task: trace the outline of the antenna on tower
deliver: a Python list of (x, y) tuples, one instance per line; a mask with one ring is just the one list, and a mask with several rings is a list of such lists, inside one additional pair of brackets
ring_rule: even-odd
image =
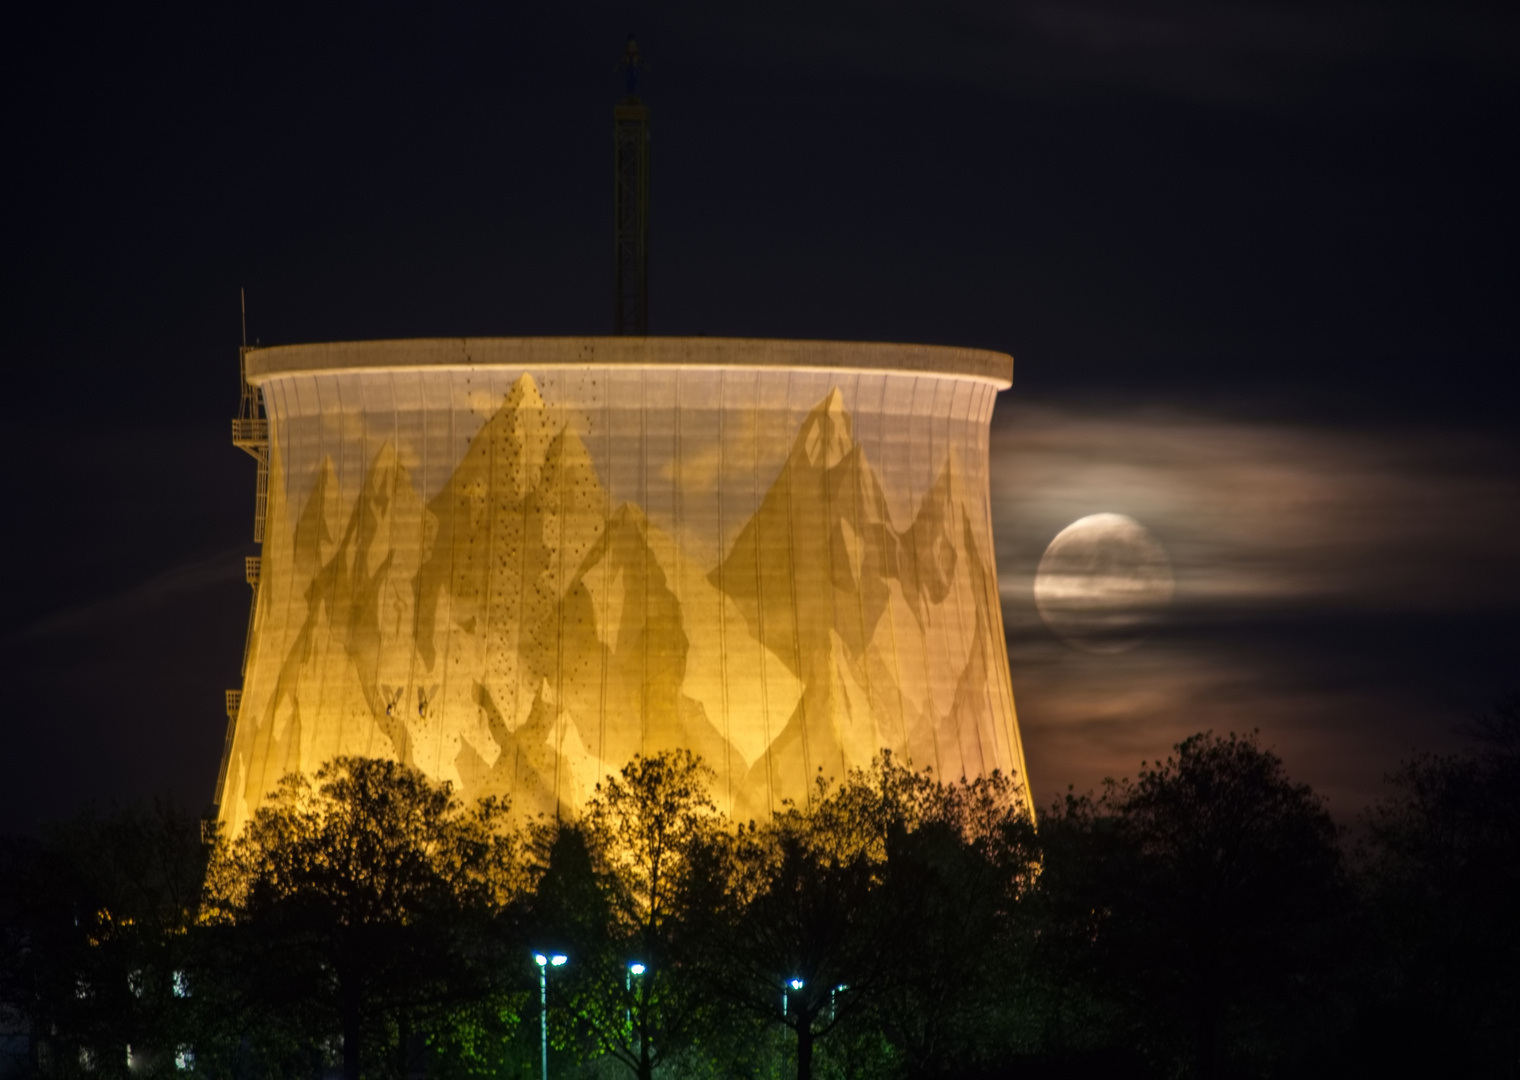
[(648, 328), (649, 110), (636, 95), (639, 70), (644, 69), (634, 38), (630, 33), (623, 56), (616, 69), (624, 71), (627, 93), (614, 109), (614, 171), (615, 311), (614, 332), (619, 335), (646, 335)]

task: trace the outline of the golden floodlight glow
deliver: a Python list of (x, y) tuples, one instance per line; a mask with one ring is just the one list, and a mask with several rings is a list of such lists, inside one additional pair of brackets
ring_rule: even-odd
[(389, 341), (250, 349), (246, 378), (261, 390), (270, 438), (267, 519), (246, 675), (218, 794), (221, 822), (234, 835), (287, 771), (311, 771), (337, 754), (390, 756), (454, 784), (463, 797), (507, 796), (520, 814), (574, 812), (599, 780), (637, 755), (687, 747), (714, 769), (719, 806), (739, 819), (768, 815), (786, 799), (805, 801), (819, 772), (836, 779), (886, 749), (944, 779), (1024, 770), (998, 601), (988, 498), (988, 428), (997, 390), (1010, 384), (1012, 359), (999, 353), (922, 346), (716, 339), (582, 338)]

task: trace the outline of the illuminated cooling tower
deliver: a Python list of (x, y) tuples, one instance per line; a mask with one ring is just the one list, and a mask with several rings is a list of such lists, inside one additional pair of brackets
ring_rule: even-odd
[(815, 777), (867, 765), (884, 747), (943, 778), (1024, 769), (1001, 624), (988, 502), (988, 429), (997, 389), (1009, 386), (1012, 359), (999, 353), (914, 346), (717, 339), (589, 338), (384, 341), (255, 349), (246, 354), (247, 381), (260, 389), (268, 419), (268, 498), (264, 548), (244, 687), (218, 785), (221, 822), (235, 832), (288, 770), (311, 771), (337, 754), (392, 756), (452, 782), (465, 798), (501, 794), (526, 814), (578, 808), (596, 782), (637, 755), (688, 747), (715, 770), (718, 804), (739, 819), (766, 815), (786, 798), (805, 802)]

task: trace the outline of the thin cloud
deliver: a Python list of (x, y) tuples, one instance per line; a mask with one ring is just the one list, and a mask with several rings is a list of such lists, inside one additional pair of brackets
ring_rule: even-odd
[(1158, 534), (1177, 570), (1177, 605), (1186, 617), (1211, 618), (1219, 609), (1282, 608), (1388, 609), (1426, 611), (1512, 607), (1520, 602), (1520, 479), (1502, 464), (1520, 460), (1520, 445), (1496, 437), (1441, 430), (1332, 431), (1300, 425), (1234, 421), (1196, 412), (1088, 411), (1045, 404), (1013, 404), (993, 436), (993, 502), (1004, 597), (1022, 596), (1031, 589), (1034, 566), (1050, 538), (1072, 521), (1095, 512), (1126, 513)]
[[(1337, 430), (1290, 423), (1244, 422), (1203, 411), (1165, 411), (1011, 402), (1000, 412), (992, 443), (993, 514), (1011, 665), (1034, 789), (1043, 802), (1071, 783), (1086, 789), (1108, 776), (1132, 775), (1142, 759), (1155, 759), (1193, 731), (1261, 731), (1294, 771), (1349, 815), (1377, 793), (1383, 776), (1413, 747), (1446, 745), (1468, 709), (1505, 688), (1484, 685), (1485, 654), (1515, 646), (1504, 630), (1520, 609), (1520, 450), (1515, 440), (1451, 430)], [(1063, 646), (1046, 630), (1033, 604), (1033, 575), (1046, 545), (1066, 524), (1098, 511), (1129, 514), (1157, 533), (1178, 575), (1175, 604), (1158, 634), (1131, 653), (1093, 657)], [(1433, 656), (1431, 642), (1445, 641), (1445, 655)]]
[(243, 579), (243, 559), (249, 548), (240, 545), (204, 559), (184, 564), (162, 573), (108, 599), (57, 611), (0, 640), (0, 650), (40, 639), (67, 634), (85, 633), (158, 610), (172, 599), (197, 593)]

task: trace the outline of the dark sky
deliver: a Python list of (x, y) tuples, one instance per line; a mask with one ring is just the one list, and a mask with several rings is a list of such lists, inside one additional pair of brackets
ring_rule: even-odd
[[(169, 792), (198, 806), (209, 801), (223, 733), (222, 689), (236, 685), (248, 599), (239, 564), (250, 545), (253, 464), (226, 441), (237, 396), (238, 287), (248, 287), (250, 335), (265, 343), (380, 337), (607, 333), (611, 325), (610, 110), (621, 89), (614, 65), (632, 28), (650, 67), (640, 88), (653, 111), (652, 330), (657, 333), (928, 341), (1012, 352), (1017, 374), (994, 422), (994, 506), (1013, 674), (1038, 799), (1132, 769), (1194, 729), (1252, 730), (1349, 817), (1412, 747), (1448, 747), (1467, 714), (1520, 685), (1520, 443), (1516, 428), (1519, 22), (1514, 4), (1008, 2), (744, 3), (33, 6), (6, 19), (5, 355), (11, 404), (0, 437), (11, 479), (1, 541), (0, 673), (4, 686), (0, 829), (25, 829), (98, 800)], [(1178, 571), (1178, 602), (1152, 641), (1117, 658), (1077, 654), (1043, 631), (1030, 600), (1030, 575), (1048, 541), (1069, 521), (1100, 510), (1130, 513), (1157, 533)]]

